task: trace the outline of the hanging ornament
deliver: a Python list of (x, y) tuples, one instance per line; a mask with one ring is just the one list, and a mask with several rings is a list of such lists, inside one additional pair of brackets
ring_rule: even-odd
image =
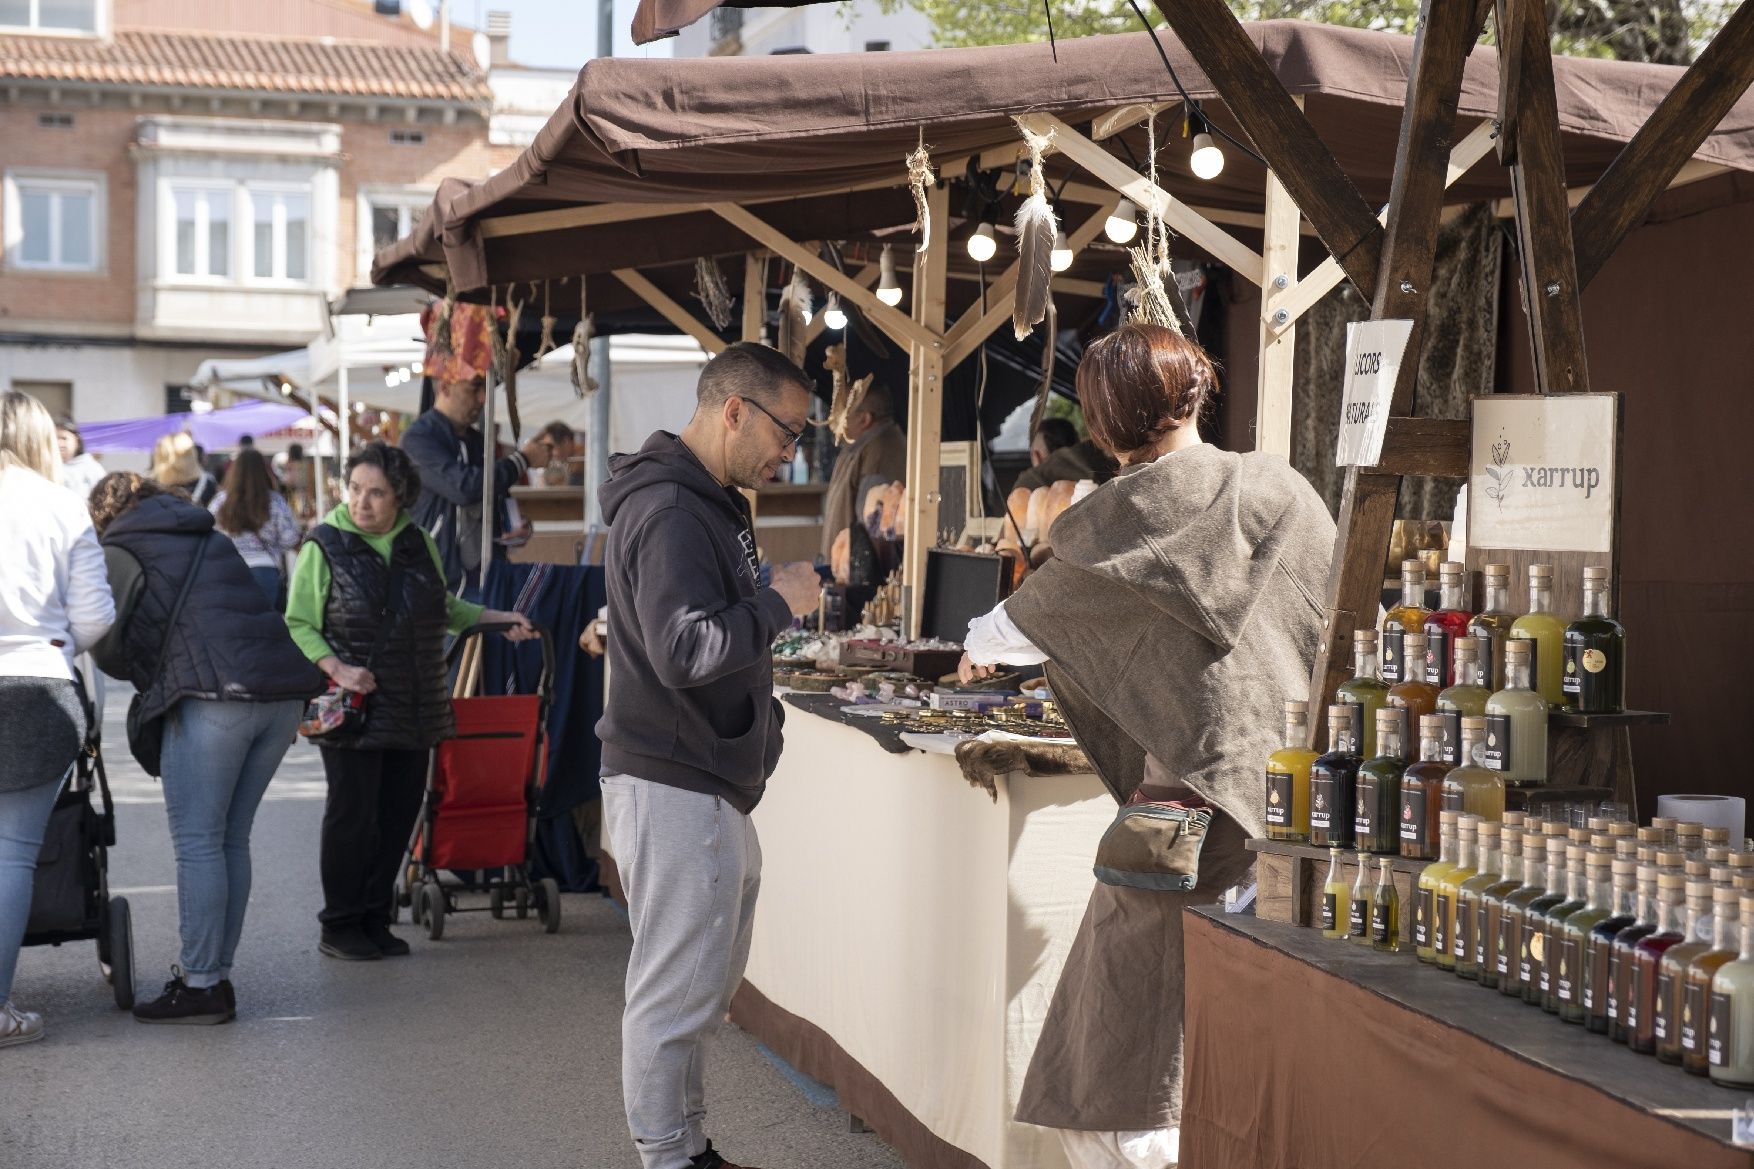
[(723, 274), (715, 260), (705, 257), (698, 257), (696, 263), (694, 296), (702, 305), (715, 330), (722, 331), (729, 327), (733, 319), (734, 301)]
[[(557, 320), (552, 314), (549, 281), (544, 281), (542, 286), (543, 304), (543, 314), (541, 318), (541, 334), (537, 351), (532, 360), (531, 366), (533, 370), (539, 370), (544, 357), (557, 348), (554, 333)], [(532, 283), (532, 295), (534, 292), (534, 283)]]
[(801, 268), (794, 267), (792, 278), (781, 294), (779, 303), (780, 315), (777, 348), (796, 364), (802, 367), (807, 349), (807, 329), (813, 309), (813, 291)]
[(916, 228), (920, 238), (915, 250), (923, 256), (927, 252), (932, 231), (929, 203), (925, 189), (936, 182), (929, 151), (923, 141), (923, 131), (922, 127), (918, 147), (906, 159), (909, 187), (916, 206)]
[(1013, 323), (1015, 339), (1022, 340), (1047, 316), (1051, 301), (1052, 259), (1059, 228), (1053, 209), (1047, 198), (1047, 185), (1043, 168), (1043, 153), (1051, 143), (1052, 135), (1037, 135), (1020, 125), (1029, 152), (1030, 192), (1018, 210), (1015, 221), (1019, 258), (1019, 273), (1014, 300)]
[(517, 376), (522, 357), (517, 347), (522, 314), (527, 302), (517, 300), (512, 294), (512, 289), (508, 289), (508, 308), (506, 318), (506, 332), (503, 346), (496, 346), (501, 381), (505, 390), (508, 418), (514, 443), (521, 439), (521, 422), (519, 413), (517, 393)]
[(573, 355), (571, 373), (571, 379), (576, 393), (580, 398), (588, 397), (599, 388), (589, 369), (591, 343), (594, 333), (594, 322), (588, 310), (586, 291), (588, 279), (581, 274), (579, 313), (572, 336)]
[(1172, 293), (1174, 274), (1168, 247), (1169, 230), (1163, 218), (1162, 192), (1157, 183), (1157, 161), (1156, 114), (1148, 118), (1148, 177), (1151, 183), (1150, 199), (1146, 211), (1146, 234), (1140, 246), (1128, 249), (1129, 260), (1136, 284), (1124, 295), (1130, 309), (1127, 315), (1127, 323), (1142, 323), (1162, 326), (1178, 334), (1183, 332), (1173, 298), (1179, 298), (1179, 291)]

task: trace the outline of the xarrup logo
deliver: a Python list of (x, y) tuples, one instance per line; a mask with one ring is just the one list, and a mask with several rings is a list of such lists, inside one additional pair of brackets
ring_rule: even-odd
[(1495, 502), (1502, 511), (1506, 499), (1515, 492), (1526, 489), (1580, 491), (1585, 499), (1591, 498), (1603, 479), (1601, 468), (1593, 466), (1554, 466), (1514, 464), (1510, 462), (1511, 446), (1510, 441), (1502, 436), (1491, 448), (1491, 464), (1484, 468), (1488, 481), (1483, 490), (1484, 495)]

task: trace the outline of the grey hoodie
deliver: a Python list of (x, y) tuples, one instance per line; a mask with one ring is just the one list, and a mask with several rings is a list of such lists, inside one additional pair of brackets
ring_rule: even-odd
[(602, 774), (626, 774), (691, 791), (720, 796), (746, 814), (759, 802), (781, 751), (783, 714), (772, 693), (771, 640), (792, 621), (790, 610), (777, 591), (758, 585), (754, 535), (746, 502), (738, 491), (721, 486), (674, 434), (655, 432), (637, 454), (611, 458), (611, 479), (602, 489), (602, 506), (610, 531), (606, 554), (610, 690), (597, 733), (602, 745)]

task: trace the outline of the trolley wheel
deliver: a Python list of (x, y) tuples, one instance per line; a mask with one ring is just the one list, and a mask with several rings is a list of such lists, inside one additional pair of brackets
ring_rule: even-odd
[(105, 916), (108, 925), (112, 992), (118, 1008), (129, 1011), (135, 1003), (135, 994), (132, 946), (131, 913), (127, 899), (118, 897), (108, 900)]
[(521, 885), (515, 892), (515, 917), (521, 920), (527, 918), (531, 902), (531, 894), (529, 888)]
[(559, 931), (561, 920), (561, 900), (557, 882), (551, 878), (544, 878), (538, 883), (536, 899), (540, 918), (546, 933), (553, 934)]
[(421, 892), (422, 886), (415, 886), (410, 894), (410, 917), (413, 924), (417, 926), (424, 924), (425, 918), (425, 902)]
[(495, 887), (490, 894), (490, 913), (495, 920), (503, 919), (505, 908), (505, 897), (503, 888)]
[(436, 941), (443, 937), (446, 909), (444, 893), (435, 881), (422, 886), (419, 897), (423, 908), (424, 923), (429, 938)]

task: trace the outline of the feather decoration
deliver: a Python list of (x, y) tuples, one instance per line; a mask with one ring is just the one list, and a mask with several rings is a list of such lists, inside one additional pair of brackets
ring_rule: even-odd
[(715, 330), (724, 331), (732, 322), (734, 301), (723, 274), (716, 261), (707, 257), (698, 257), (696, 263), (694, 297), (703, 307)]
[(782, 292), (779, 301), (778, 349), (796, 364), (803, 366), (807, 347), (807, 327), (813, 311), (813, 292), (802, 270), (795, 267), (790, 281)]
[(1022, 340), (1048, 315), (1052, 280), (1051, 257), (1058, 228), (1055, 213), (1047, 198), (1047, 185), (1043, 171), (1043, 152), (1051, 143), (1051, 135), (1037, 135), (1023, 128), (1030, 164), (1030, 193), (1018, 210), (1015, 221), (1019, 273), (1014, 301), (1013, 322), (1015, 339)]
[(916, 227), (920, 238), (915, 250), (919, 254), (926, 254), (931, 236), (931, 215), (925, 188), (934, 184), (936, 180), (928, 147), (924, 144), (922, 128), (918, 147), (906, 159), (909, 186), (916, 208)]
[(832, 388), (830, 408), (828, 415), (822, 418), (812, 417), (810, 421), (812, 425), (829, 427), (838, 435), (838, 428), (844, 420), (845, 413), (846, 373), (846, 345), (844, 341), (827, 347), (824, 354), (823, 367), (831, 376)]
[(599, 388), (589, 369), (591, 341), (594, 334), (594, 322), (588, 311), (586, 292), (586, 278), (581, 274), (579, 316), (572, 335), (573, 357), (570, 377), (576, 393), (581, 398), (588, 397)]
[(1047, 309), (1047, 334), (1044, 341), (1039, 387), (1027, 433), (1033, 439), (1044, 419), (1047, 405), (1050, 398), (1057, 356), (1057, 308), (1050, 299)]
[(446, 291), (442, 308), (436, 315), (433, 331), (429, 339), (431, 346), (442, 352), (449, 352), (452, 348), (450, 317), (457, 302), (457, 296), (455, 286), (448, 274), (446, 280)]
[[(541, 334), (538, 349), (532, 360), (532, 369), (539, 370), (544, 357), (557, 348), (554, 334), (557, 318), (552, 315), (551, 307), (550, 286), (548, 281), (543, 281), (543, 314), (541, 318)], [(534, 283), (532, 283), (532, 297), (534, 293)]]

